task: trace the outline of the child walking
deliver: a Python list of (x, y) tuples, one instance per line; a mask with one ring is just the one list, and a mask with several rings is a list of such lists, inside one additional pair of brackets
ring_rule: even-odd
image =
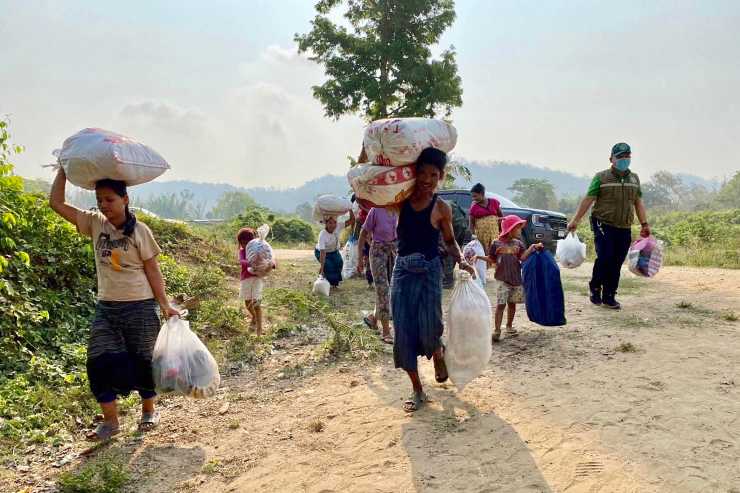
[(527, 221), (515, 215), (508, 215), (502, 219), (502, 231), (497, 240), (491, 245), (488, 257), (477, 257), (495, 265), (495, 278), (498, 282), (495, 319), (495, 329), (492, 339), (494, 343), (499, 341), (501, 336), (501, 328), (504, 312), (508, 306), (507, 314), (506, 337), (514, 337), (518, 335), (513, 326), (513, 322), (516, 310), (516, 304), (524, 303), (524, 294), (522, 283), (521, 266), (533, 251), (543, 249), (542, 243), (533, 244), (527, 249), (521, 239), (521, 232)]
[(164, 283), (157, 259), (160, 250), (149, 228), (137, 220), (128, 207), (129, 200), (125, 182), (107, 179), (97, 182), (95, 192), (99, 211), (81, 210), (65, 202), (66, 174), (60, 168), (50, 190), (50, 207), (76, 227), (81, 234), (92, 238), (97, 275), (97, 302), (87, 349), (87, 373), (91, 390), (103, 412), (104, 419), (86, 438), (95, 441), (105, 441), (120, 432), (117, 407), (117, 396), (127, 396), (133, 389), (139, 392), (142, 402), (141, 431), (149, 431), (157, 425), (160, 418), (154, 404), (155, 392), (152, 369), (152, 356), (160, 325), (159, 311), (166, 317), (179, 315), (178, 311), (171, 306), (166, 296)]
[(263, 322), (261, 303), (262, 293), (264, 284), (262, 279), (249, 271), (249, 263), (246, 256), (246, 247), (249, 242), (256, 238), (256, 232), (251, 228), (241, 228), (237, 234), (237, 241), (239, 245), (238, 257), (241, 265), (240, 284), (240, 299), (244, 301), (247, 310), (251, 318), (249, 326), (250, 332), (255, 332), (257, 336), (262, 336)]

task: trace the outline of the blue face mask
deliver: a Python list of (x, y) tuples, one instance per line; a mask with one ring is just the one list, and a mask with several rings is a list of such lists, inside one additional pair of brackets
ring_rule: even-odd
[(629, 168), (631, 160), (630, 158), (622, 158), (624, 159), (620, 159), (616, 160), (615, 164), (615, 168), (620, 171), (624, 172), (625, 171)]

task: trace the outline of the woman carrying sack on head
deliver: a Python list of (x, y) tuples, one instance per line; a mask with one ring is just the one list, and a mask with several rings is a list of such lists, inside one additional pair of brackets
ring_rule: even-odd
[(91, 389), (103, 412), (104, 420), (86, 437), (95, 441), (104, 441), (119, 433), (117, 398), (121, 395), (126, 396), (133, 390), (139, 391), (142, 401), (141, 431), (149, 431), (159, 423), (159, 416), (154, 407), (155, 391), (152, 370), (152, 356), (160, 325), (160, 310), (167, 317), (180, 314), (168, 303), (163, 279), (157, 259), (160, 250), (148, 226), (137, 221), (128, 206), (129, 200), (124, 182), (106, 179), (97, 182), (95, 192), (99, 211), (83, 211), (65, 202), (66, 176), (64, 170), (59, 169), (49, 196), (51, 208), (76, 227), (79, 232), (93, 239), (98, 286), (97, 303), (87, 348), (87, 373)]
[(339, 250), (339, 233), (337, 230), (337, 219), (333, 216), (325, 216), (323, 220), (324, 226), (319, 235), (318, 242), (315, 249), (315, 256), (320, 264), (320, 268), (319, 275), (324, 277), (333, 287), (338, 287), (342, 279), (343, 260)]
[(499, 202), (493, 198), (486, 198), (485, 193), (485, 188), (480, 182), (472, 187), (471, 192), (473, 200), (469, 212), (470, 229), (477, 237), (487, 252), (491, 245), (497, 238), (500, 231), (500, 223), (502, 219), (502, 213)]

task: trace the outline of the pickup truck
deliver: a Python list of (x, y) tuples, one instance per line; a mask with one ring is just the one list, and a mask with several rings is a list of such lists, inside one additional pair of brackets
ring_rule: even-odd
[[(565, 215), (557, 212), (520, 207), (512, 201), (498, 194), (487, 192), (485, 196), (498, 200), (501, 205), (502, 212), (504, 216), (513, 214), (528, 221), (522, 232), (522, 239), (526, 246), (535, 243), (543, 243), (546, 248), (554, 253), (558, 240), (566, 237), (567, 231), (567, 219)], [(438, 195), (448, 202), (456, 204), (466, 214), (466, 231), (455, 231), (455, 236), (458, 240), (463, 239), (464, 243), (470, 240), (471, 234), (467, 227), (467, 216), (472, 200), (471, 191), (463, 189), (439, 190)], [(445, 287), (450, 286), (452, 278), (452, 271), (449, 267), (455, 268), (450, 262), (445, 262), (445, 275), (444, 283)], [(453, 211), (458, 207), (453, 207)]]

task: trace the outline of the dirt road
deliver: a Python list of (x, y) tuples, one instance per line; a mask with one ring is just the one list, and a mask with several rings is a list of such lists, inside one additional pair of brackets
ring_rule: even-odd
[[(434, 385), (432, 366), (426, 362), (420, 364), (431, 403), (411, 417), (400, 408), (410, 389), (404, 373), (393, 369), (389, 347), (383, 358), (324, 367), (312, 365), (309, 348), (297, 346), (278, 351), (259, 373), (227, 379), (218, 399), (203, 402), (166, 397), (162, 427), (131, 446), (131, 465), (137, 476), (137, 491), (259, 492), (266, 491), (355, 492), (469, 491), (474, 492), (740, 492), (740, 323), (732, 319), (740, 298), (740, 271), (666, 267), (655, 280), (644, 280), (625, 275), (620, 298), (625, 308), (619, 313), (591, 306), (585, 296), (588, 266), (563, 273), (569, 325), (561, 328), (542, 328), (528, 322), (522, 310), (515, 319), (521, 335), (496, 345), (487, 372), (458, 394), (452, 385)], [(372, 297), (361, 280), (347, 282), (344, 288), (365, 299), (369, 310)], [(310, 262), (310, 253), (290, 256), (290, 262)]]

